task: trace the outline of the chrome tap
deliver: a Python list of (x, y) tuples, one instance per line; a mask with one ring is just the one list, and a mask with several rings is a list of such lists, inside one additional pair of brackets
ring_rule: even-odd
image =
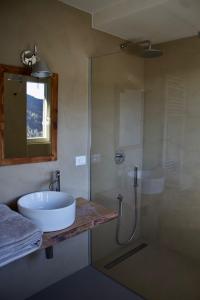
[(49, 190), (54, 191), (60, 191), (60, 172), (61, 171), (57, 170), (53, 173), (52, 178), (52, 180), (49, 185)]

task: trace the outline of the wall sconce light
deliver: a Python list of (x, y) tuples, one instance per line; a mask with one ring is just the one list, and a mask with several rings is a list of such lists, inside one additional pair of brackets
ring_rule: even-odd
[(46, 78), (52, 76), (52, 73), (48, 67), (45, 61), (40, 59), (36, 45), (34, 46), (34, 50), (24, 50), (21, 54), (21, 60), (24, 65), (30, 68), (31, 68), (31, 76), (39, 78)]

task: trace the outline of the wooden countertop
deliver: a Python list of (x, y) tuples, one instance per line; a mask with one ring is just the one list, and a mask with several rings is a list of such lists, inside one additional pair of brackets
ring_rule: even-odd
[(102, 224), (117, 218), (118, 214), (116, 211), (106, 208), (101, 205), (91, 201), (88, 201), (82, 198), (78, 198), (76, 201), (76, 218), (74, 224), (69, 227), (63, 230), (46, 233), (43, 234), (43, 239), (42, 248), (46, 248), (54, 245), (58, 243), (81, 233), (85, 231), (89, 230), (100, 224)]

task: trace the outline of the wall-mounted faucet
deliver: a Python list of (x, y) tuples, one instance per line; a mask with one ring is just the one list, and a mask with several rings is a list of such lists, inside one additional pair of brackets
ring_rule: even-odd
[(49, 189), (52, 191), (60, 191), (60, 172), (59, 170), (55, 170), (57, 171), (53, 172), (52, 176), (52, 180), (49, 185)]

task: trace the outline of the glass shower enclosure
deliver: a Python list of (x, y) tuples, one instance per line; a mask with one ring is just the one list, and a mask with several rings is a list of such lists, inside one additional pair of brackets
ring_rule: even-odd
[[(200, 279), (200, 167), (200, 87), (199, 83), (200, 73), (200, 49), (199, 38), (190, 38), (164, 44), (160, 46), (164, 55), (158, 58), (145, 59), (127, 51), (120, 51), (116, 53), (92, 58), (91, 71), (91, 200), (118, 211), (120, 202), (123, 198), (120, 219), (119, 233), (117, 231), (118, 221), (114, 220), (95, 228), (92, 232), (91, 243), (92, 264), (99, 270), (149, 300), (200, 300), (199, 277)], [(136, 194), (134, 188), (136, 167), (137, 171), (138, 184)], [(136, 229), (132, 240), (127, 244), (135, 225)]]
[[(143, 61), (139, 58), (121, 52), (116, 54), (106, 55), (92, 59), (92, 86), (91, 121), (92, 127), (91, 136), (92, 143), (91, 152), (91, 199), (100, 203), (107, 207), (114, 209), (118, 209), (120, 197), (123, 199), (122, 208), (122, 213), (118, 237), (120, 243), (125, 243), (129, 238), (133, 229), (136, 215), (138, 215), (135, 233), (135, 237), (139, 236), (140, 228), (139, 214), (141, 197), (141, 188), (140, 179), (137, 189), (137, 199), (134, 199), (134, 168), (138, 168), (137, 176), (141, 177), (143, 145), (143, 112), (144, 98)], [(92, 235), (92, 255), (93, 261), (97, 261), (111, 254), (120, 248), (116, 240), (116, 229), (117, 227), (116, 220), (102, 226), (94, 231)], [(135, 78), (132, 70), (137, 71), (137, 78)], [(136, 205), (138, 211), (135, 210)]]

